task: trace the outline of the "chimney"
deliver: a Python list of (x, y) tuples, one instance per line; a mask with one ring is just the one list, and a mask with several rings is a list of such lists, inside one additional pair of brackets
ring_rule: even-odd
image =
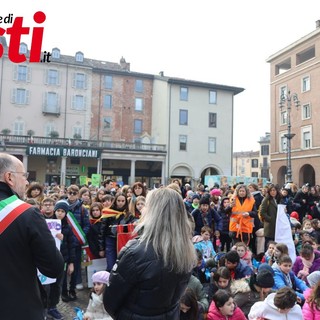
[(317, 20), (316, 23), (316, 28), (320, 28), (320, 20)]
[(160, 71), (159, 74), (162, 78), (164, 76), (164, 72), (162, 71)]

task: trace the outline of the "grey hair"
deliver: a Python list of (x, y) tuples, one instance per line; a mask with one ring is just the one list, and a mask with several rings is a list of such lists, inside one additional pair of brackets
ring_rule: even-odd
[(13, 156), (5, 153), (0, 153), (0, 180), (3, 180), (3, 176), (5, 172), (12, 171), (16, 170), (15, 169), (15, 164), (13, 160), (14, 159)]
[(189, 221), (187, 213), (181, 195), (172, 189), (168, 188), (160, 188), (160, 189), (149, 191), (146, 197), (146, 205), (143, 210), (142, 216), (135, 230), (137, 232), (141, 231), (140, 242), (146, 247), (151, 244), (153, 247), (158, 257), (162, 258), (165, 267), (178, 273), (184, 273), (189, 272), (196, 266), (196, 255), (194, 247), (192, 243), (192, 227)]

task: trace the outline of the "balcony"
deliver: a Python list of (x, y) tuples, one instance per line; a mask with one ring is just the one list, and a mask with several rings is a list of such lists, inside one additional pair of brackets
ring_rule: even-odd
[(7, 146), (5, 147), (14, 146), (24, 146), (33, 144), (35, 145), (50, 146), (54, 145), (63, 146), (95, 148), (101, 149), (101, 151), (116, 150), (122, 150), (148, 152), (166, 153), (166, 145), (158, 144), (148, 144), (133, 142), (133, 143), (121, 141), (108, 141), (90, 140), (78, 139), (56, 138), (34, 136), (6, 135), (0, 134), (0, 146)]
[(60, 107), (57, 106), (43, 105), (42, 109), (42, 113), (45, 115), (53, 115), (60, 116)]

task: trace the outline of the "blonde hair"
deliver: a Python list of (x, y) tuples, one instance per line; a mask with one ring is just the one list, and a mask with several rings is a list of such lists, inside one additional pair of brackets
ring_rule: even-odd
[(141, 233), (139, 242), (144, 245), (146, 249), (151, 245), (159, 258), (163, 259), (164, 266), (178, 273), (184, 273), (189, 272), (196, 266), (196, 253), (192, 243), (192, 227), (189, 221), (183, 200), (180, 194), (172, 189), (167, 187), (149, 191), (146, 198), (146, 205), (135, 231)]

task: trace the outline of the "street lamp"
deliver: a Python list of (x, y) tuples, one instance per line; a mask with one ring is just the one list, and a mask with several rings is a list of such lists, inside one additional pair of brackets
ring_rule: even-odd
[(280, 97), (280, 103), (279, 101), (280, 111), (285, 106), (285, 102), (287, 102), (286, 106), (287, 108), (287, 124), (288, 130), (287, 134), (283, 135), (287, 138), (287, 181), (285, 182), (289, 183), (293, 182), (292, 179), (291, 155), (291, 139), (296, 135), (291, 133), (291, 102), (293, 101), (294, 104), (297, 109), (300, 105), (300, 103), (298, 99), (298, 95), (294, 92), (291, 96), (290, 89), (286, 95), (286, 93), (282, 93)]

